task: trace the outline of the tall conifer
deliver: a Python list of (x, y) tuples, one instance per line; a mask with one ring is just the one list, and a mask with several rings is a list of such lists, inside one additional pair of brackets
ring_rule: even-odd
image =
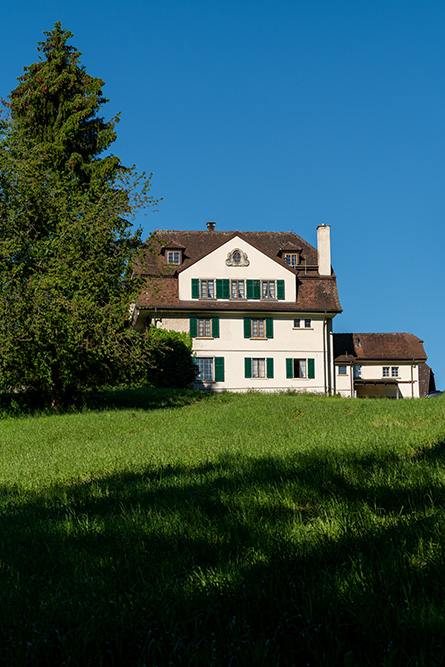
[(66, 43), (73, 35), (57, 23), (38, 46), (39, 61), (25, 68), (18, 85), (10, 94), (0, 132), (0, 389), (35, 388), (50, 395), (54, 405), (61, 403), (78, 390), (127, 378), (138, 357), (136, 339), (128, 324), (128, 308), (138, 286), (131, 278), (130, 268), (140, 244), (139, 232), (134, 232), (130, 221), (138, 209), (155, 203), (149, 194), (150, 178), (122, 165), (117, 157), (106, 152), (116, 137), (117, 116), (106, 122), (99, 114), (107, 100), (101, 95), (104, 82), (87, 74), (80, 62), (81, 53)]

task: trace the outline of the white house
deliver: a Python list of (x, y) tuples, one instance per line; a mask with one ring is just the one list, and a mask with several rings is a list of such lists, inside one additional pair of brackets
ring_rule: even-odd
[[(245, 391), (251, 389), (274, 391), (290, 389), (327, 393), (339, 392), (348, 396), (362, 395), (357, 382), (350, 379), (358, 363), (343, 360), (342, 353), (334, 350), (333, 319), (342, 310), (339, 302), (336, 279), (331, 267), (330, 226), (321, 224), (317, 229), (317, 250), (293, 232), (239, 232), (217, 231), (210, 221), (204, 231), (156, 230), (144, 245), (144, 255), (135, 271), (147, 279), (134, 310), (134, 326), (142, 331), (148, 324), (190, 333), (199, 371), (197, 385), (215, 391)], [(419, 395), (418, 369), (413, 369), (413, 395)], [(416, 364), (424, 363), (427, 355), (418, 353)], [(411, 395), (400, 389), (400, 395)], [(363, 378), (366, 364), (363, 359)]]

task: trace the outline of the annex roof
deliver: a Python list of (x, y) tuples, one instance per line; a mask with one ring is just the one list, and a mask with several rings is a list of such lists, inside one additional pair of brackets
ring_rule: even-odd
[(356, 363), (360, 361), (426, 361), (427, 357), (423, 347), (423, 341), (411, 333), (338, 333), (333, 335), (334, 341), (334, 358), (336, 363)]

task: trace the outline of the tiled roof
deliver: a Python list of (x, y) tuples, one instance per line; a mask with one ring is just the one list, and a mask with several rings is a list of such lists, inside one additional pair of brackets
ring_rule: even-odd
[[(135, 272), (147, 278), (147, 282), (141, 293), (137, 304), (139, 308), (148, 308), (152, 307), (165, 308), (203, 310), (259, 310), (292, 311), (341, 312), (335, 275), (320, 277), (318, 273), (317, 264), (318, 259), (317, 250), (293, 232), (247, 232), (156, 230), (144, 244), (143, 255), (135, 268)], [(297, 287), (297, 302), (277, 301), (225, 301), (195, 300), (188, 302), (180, 301), (178, 295), (177, 277), (180, 272), (236, 236), (240, 237), (294, 274)], [(162, 252), (169, 247), (183, 247), (183, 261), (180, 267), (167, 265)], [(299, 267), (290, 267), (285, 262), (280, 252), (296, 248), (301, 250)]]
[[(317, 250), (293, 232), (258, 232), (204, 231), (156, 230), (144, 244), (143, 257), (137, 269), (138, 272), (152, 274), (169, 273), (161, 252), (165, 248), (178, 247), (183, 248), (183, 262), (179, 270), (183, 270), (231, 239), (238, 236), (293, 272), (304, 271), (306, 267), (316, 267), (318, 260)], [(294, 269), (288, 266), (280, 255), (280, 251), (289, 250), (294, 247), (301, 249), (300, 267)]]
[(423, 341), (411, 333), (339, 333), (334, 335), (334, 358), (337, 363), (348, 362), (385, 360), (390, 361), (426, 361), (427, 357), (423, 347)]
[(225, 311), (264, 311), (339, 312), (341, 308), (338, 302), (337, 292), (335, 279), (329, 281), (320, 279), (303, 280), (300, 285), (296, 302), (259, 300), (226, 300), (196, 299), (189, 301), (180, 301), (178, 295), (178, 285), (176, 277), (162, 278), (149, 277), (146, 284), (141, 291), (137, 304), (138, 309), (149, 308), (178, 309), (212, 311), (220, 310)]

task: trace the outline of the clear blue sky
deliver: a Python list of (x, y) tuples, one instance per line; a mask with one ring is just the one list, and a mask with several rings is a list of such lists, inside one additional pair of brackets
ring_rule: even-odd
[(237, 0), (141, 0), (23, 1), (2, 6), (0, 96), (7, 97), (24, 67), (37, 60), (36, 44), (58, 19), (76, 35), (72, 42), (82, 53), (87, 72), (105, 80), (106, 116), (123, 112), (114, 152), (126, 163), (154, 173), (152, 194), (163, 198), (158, 211), (138, 220), (146, 236), (155, 228), (204, 229), (206, 220), (216, 220), (218, 230), (293, 230), (315, 246), (317, 224), (331, 224), (332, 258), (344, 313), (334, 319), (336, 332), (409, 331), (422, 338), (439, 388), (445, 388), (445, 318), (444, 297), (445, 207), (445, 3), (441, 0)]

